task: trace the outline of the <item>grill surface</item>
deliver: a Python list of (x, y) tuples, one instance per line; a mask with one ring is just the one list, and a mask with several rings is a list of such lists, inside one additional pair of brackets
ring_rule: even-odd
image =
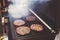
[[(9, 37), (10, 37), (9, 40), (54, 40), (55, 39), (55, 36), (57, 34), (51, 33), (51, 31), (47, 27), (45, 27), (45, 25), (42, 24), (36, 17), (36, 21), (33, 22), (29, 22), (25, 20), (25, 17), (23, 17), (18, 19), (22, 19), (22, 20), (26, 21), (26, 24), (25, 24), (26, 26), (30, 26), (31, 24), (37, 23), (37, 24), (40, 24), (43, 25), (43, 28), (44, 28), (43, 31), (40, 32), (33, 31), (31, 30), (30, 34), (22, 36), (16, 33), (15, 29), (17, 28), (13, 25), (13, 22), (14, 20), (17, 20), (17, 19), (15, 19), (10, 16), (9, 16), (9, 24), (10, 24), (10, 26), (9, 29), (10, 31), (9, 31)], [(35, 8), (32, 10), (37, 13), (38, 16), (39, 15), (43, 20), (46, 21), (46, 22), (48, 25), (51, 26), (52, 28), (55, 29), (55, 17), (56, 15), (55, 15), (56, 13), (55, 13), (55, 7), (56, 7), (55, 2), (52, 1), (52, 2), (49, 2), (48, 4), (38, 4), (37, 2)], [(32, 13), (30, 15), (33, 15)], [(49, 5), (48, 4), (49, 4)], [(53, 10), (54, 10), (54, 11)], [(53, 14), (54, 14), (54, 15)]]

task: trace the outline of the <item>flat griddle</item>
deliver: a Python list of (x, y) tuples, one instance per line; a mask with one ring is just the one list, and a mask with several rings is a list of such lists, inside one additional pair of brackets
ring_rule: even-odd
[[(29, 22), (25, 20), (25, 18), (23, 17), (18, 19), (22, 19), (26, 21), (26, 24), (24, 24), (28, 26), (34, 23), (37, 23), (43, 25), (43, 28), (44, 28), (43, 31), (40, 32), (32, 31), (30, 32), (30, 34), (22, 36), (16, 33), (15, 28), (17, 28), (13, 25), (13, 21), (17, 19), (14, 18), (10, 16), (9, 16), (9, 25), (10, 27), (9, 27), (9, 40), (54, 40), (55, 39), (55, 36), (57, 34), (51, 33), (51, 31), (36, 18), (36, 21), (33, 22)], [(43, 5), (42, 6), (38, 6), (38, 4), (36, 6), (33, 10), (45, 21), (53, 28), (55, 27), (55, 19), (54, 16), (51, 16), (51, 13), (55, 13), (53, 12), (52, 11), (50, 12), (51, 9), (54, 9), (48, 6), (47, 6), (48, 7), (47, 9), (43, 9), (43, 11), (36, 11), (39, 10), (39, 7), (40, 7), (40, 10), (42, 8)], [(52, 2), (50, 3), (50, 6), (54, 6), (55, 7), (55, 5), (52, 4), (55, 4)], [(34, 15), (31, 13), (30, 15)], [(46, 6), (45, 7), (46, 8)], [(50, 13), (48, 14), (48, 13)], [(38, 6), (38, 7), (37, 6)], [(44, 7), (43, 7), (44, 8)], [(48, 11), (48, 12), (47, 11)], [(40, 14), (41, 13), (41, 14)], [(43, 17), (44, 16), (44, 17)], [(52, 23), (51, 23), (52, 22)]]
[[(45, 28), (45, 24), (44, 26), (36, 17), (36, 20), (31, 22), (27, 21), (26, 20), (24, 17), (20, 18), (17, 18), (20, 20), (21, 19), (25, 21), (26, 22), (25, 26), (30, 26), (32, 24), (41, 24), (43, 27), (44, 28), (43, 31), (40, 32), (34, 31), (31, 30), (30, 34), (22, 36), (16, 33), (16, 29), (15, 31), (16, 28), (13, 24), (14, 20), (18, 20), (16, 18), (10, 17), (9, 18), (10, 23), (9, 21), (10, 25), (10, 30), (11, 34), (9, 35), (11, 35), (13, 40), (53, 40), (55, 38), (55, 34), (54, 33), (50, 33), (52, 32), (46, 27)], [(31, 14), (29, 15), (33, 15), (33, 16), (35, 15)]]

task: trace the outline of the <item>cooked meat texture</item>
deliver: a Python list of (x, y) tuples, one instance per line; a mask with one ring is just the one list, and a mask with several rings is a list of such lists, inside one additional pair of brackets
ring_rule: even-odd
[(30, 21), (35, 21), (36, 17), (34, 16), (29, 16), (25, 18), (27, 19), (25, 20)]
[(43, 30), (43, 26), (39, 24), (33, 24), (29, 27), (33, 30), (38, 31), (42, 31)]
[(25, 35), (30, 33), (30, 28), (26, 26), (23, 26), (16, 28), (16, 32), (21, 35)]
[(20, 26), (25, 24), (25, 21), (23, 20), (15, 20), (13, 24), (17, 26)]

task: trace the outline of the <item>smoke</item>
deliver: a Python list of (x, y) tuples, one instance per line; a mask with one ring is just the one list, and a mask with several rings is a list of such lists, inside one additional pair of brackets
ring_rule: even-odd
[(10, 4), (8, 8), (9, 8), (8, 11), (11, 16), (16, 18), (20, 18), (20, 17), (29, 15), (29, 11), (28, 10), (29, 6), (35, 5), (34, 4), (38, 1), (40, 3), (47, 2), (51, 0), (8, 0), (10, 1), (14, 4)]

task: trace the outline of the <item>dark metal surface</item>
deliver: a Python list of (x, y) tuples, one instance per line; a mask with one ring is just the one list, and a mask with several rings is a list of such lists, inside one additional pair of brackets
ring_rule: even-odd
[[(32, 40), (41, 40), (39, 39), (44, 40), (49, 40), (47, 39), (51, 40), (49, 39), (53, 40), (55, 36), (55, 34), (51, 33), (49, 29), (44, 26), (37, 18), (36, 21), (32, 22), (29, 22), (25, 20), (26, 22), (25, 26), (26, 24), (26, 26), (30, 26), (31, 24), (38, 23), (42, 25), (43, 25), (44, 30), (40, 32), (33, 31), (31, 30), (30, 34), (22, 36), (18, 34), (17, 34), (15, 30), (17, 30), (14, 28), (17, 28), (13, 25), (13, 21), (16, 19), (10, 17), (10, 26), (11, 30), (10, 28), (11, 32), (11, 33), (13, 40), (29, 40), (27, 39)], [(22, 19), (23, 19), (23, 18), (22, 17)]]
[[(31, 25), (33, 23), (38, 23), (43, 25), (44, 29), (44, 30), (40, 32), (33, 31), (32, 30), (30, 34), (22, 36), (17, 34), (16, 33), (15, 28), (13, 24), (13, 22), (15, 19), (10, 16), (9, 17), (10, 26), (9, 29), (10, 30), (9, 33), (10, 39), (8, 40), (54, 40), (56, 34), (50, 32), (48, 28), (46, 28), (40, 21), (39, 22), (37, 18), (35, 22), (28, 22), (26, 21), (28, 23), (24, 24), (28, 26)], [(46, 3), (42, 4), (36, 3), (35, 8), (33, 9), (37, 14), (38, 15), (48, 24), (55, 30), (56, 30), (56, 21), (55, 23), (56, 19), (56, 1), (51, 1), (50, 3), (49, 1), (47, 5)], [(21, 19), (26, 20), (24, 18)]]

